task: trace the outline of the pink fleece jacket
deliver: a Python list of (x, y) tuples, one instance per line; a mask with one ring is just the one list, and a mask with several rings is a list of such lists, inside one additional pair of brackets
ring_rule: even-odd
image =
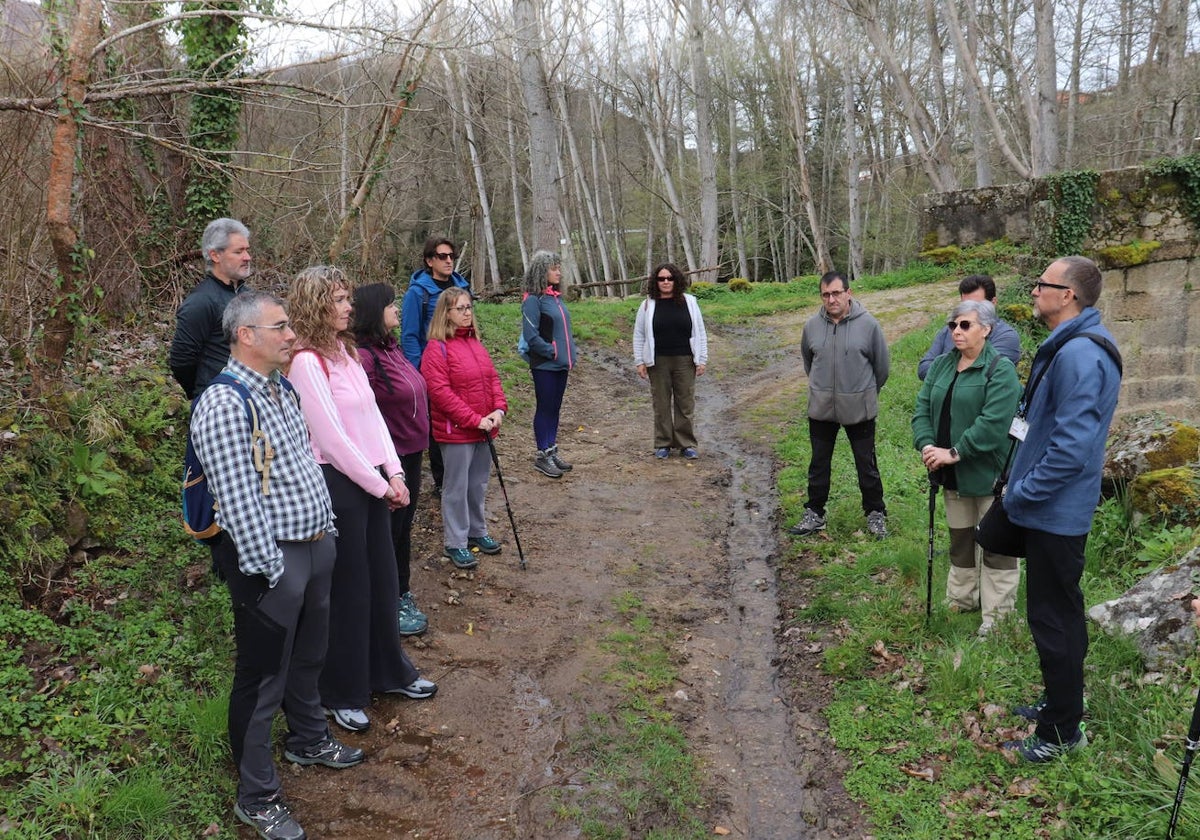
[(348, 477), (370, 495), (383, 499), (388, 489), (388, 481), (380, 474), (379, 467), (389, 476), (402, 473), (401, 464), (365, 373), (356, 355), (351, 357), (342, 347), (337, 358), (325, 361), (328, 375), (317, 354), (311, 351), (294, 353), (288, 377), (301, 397), (301, 407), (309, 429), (313, 454), (320, 464), (329, 464)]

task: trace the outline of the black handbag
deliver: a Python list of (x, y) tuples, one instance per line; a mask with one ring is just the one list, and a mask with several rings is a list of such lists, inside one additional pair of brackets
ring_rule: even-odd
[(1004, 467), (994, 486), (994, 497), (992, 505), (977, 524), (975, 530), (975, 540), (984, 550), (995, 554), (1014, 557), (1023, 557), (1027, 556), (1026, 543), (1026, 529), (1011, 522), (1003, 504), (1003, 490), (1007, 481), (1008, 469), (1016, 443), (1015, 439), (1010, 448)]

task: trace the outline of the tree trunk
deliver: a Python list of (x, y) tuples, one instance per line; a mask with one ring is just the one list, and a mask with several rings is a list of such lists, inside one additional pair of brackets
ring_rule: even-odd
[(1035, 30), (1035, 72), (1037, 88), (1037, 98), (1036, 129), (1034, 133), (1032, 177), (1043, 177), (1056, 171), (1059, 160), (1058, 131), (1057, 70), (1054, 37), (1054, 0), (1034, 0)]
[(704, 40), (706, 25), (705, 4), (700, 0), (689, 0), (689, 40), (691, 51), (691, 72), (694, 95), (698, 172), (700, 188), (700, 229), (701, 251), (699, 268), (708, 269), (695, 276), (698, 281), (715, 282), (720, 259), (719, 248), (717, 175), (711, 107), (711, 84)]
[(86, 281), (86, 248), (80, 243), (72, 218), (78, 136), (83, 118), (83, 104), (90, 80), (90, 59), (100, 36), (102, 0), (79, 0), (73, 17), (65, 61), (62, 90), (52, 142), (47, 188), (46, 222), (55, 257), (59, 285), (44, 319), (42, 339), (34, 360), (35, 387), (40, 391), (50, 378), (58, 379), (67, 352), (74, 338), (78, 301)]
[(548, 81), (541, 58), (542, 38), (540, 33), (539, 16), (534, 0), (514, 0), (514, 16), (519, 62), (519, 72), (529, 127), (531, 203), (533, 248), (557, 250), (560, 225), (559, 195), (556, 182), (558, 170), (557, 126), (548, 89)]

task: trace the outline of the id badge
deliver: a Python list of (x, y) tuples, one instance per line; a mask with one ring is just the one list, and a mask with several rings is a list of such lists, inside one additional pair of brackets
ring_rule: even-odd
[(1024, 442), (1028, 433), (1029, 425), (1025, 418), (1018, 415), (1013, 418), (1008, 434), (1012, 438), (1020, 442)]

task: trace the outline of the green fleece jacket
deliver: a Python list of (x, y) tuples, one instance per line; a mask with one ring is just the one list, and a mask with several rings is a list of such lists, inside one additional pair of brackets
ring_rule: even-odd
[[(1002, 468), (1009, 449), (1008, 431), (1022, 391), (1014, 366), (1008, 358), (1000, 357), (989, 379), (987, 373), (998, 353), (990, 343), (985, 343), (981, 353), (968, 368), (959, 373), (954, 386), (950, 415), (950, 445), (957, 449), (961, 460), (954, 466), (959, 492), (962, 496), (977, 497), (990, 495), (994, 480)], [(956, 348), (934, 361), (918, 394), (912, 424), (915, 448), (919, 451), (927, 445), (936, 445), (936, 433), (941, 410), (961, 356)]]

